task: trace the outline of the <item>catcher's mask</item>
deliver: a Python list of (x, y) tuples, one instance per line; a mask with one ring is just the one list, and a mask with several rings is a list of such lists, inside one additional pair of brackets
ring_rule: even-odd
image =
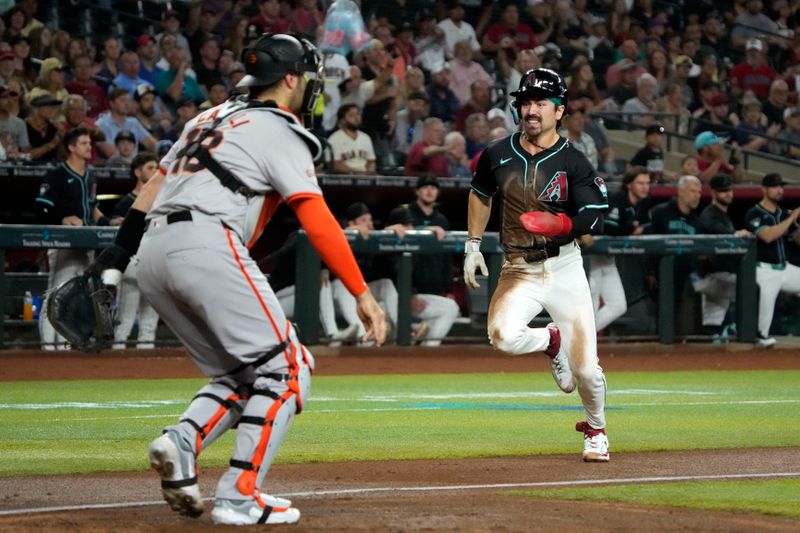
[(317, 99), (321, 94), (324, 86), (324, 64), (315, 46), (305, 38), (288, 34), (264, 34), (243, 52), (242, 59), (246, 74), (236, 87), (267, 86), (272, 85), (288, 73), (303, 75), (307, 82), (306, 88), (300, 112), (303, 115), (311, 114), (315, 107)]
[(518, 90), (510, 92), (509, 95), (515, 97), (512, 107), (513, 115), (515, 123), (519, 124), (519, 114), (522, 101), (541, 99), (550, 99), (556, 106), (563, 105), (566, 109), (567, 101), (567, 87), (562, 77), (554, 71), (546, 68), (534, 68), (521, 77)]

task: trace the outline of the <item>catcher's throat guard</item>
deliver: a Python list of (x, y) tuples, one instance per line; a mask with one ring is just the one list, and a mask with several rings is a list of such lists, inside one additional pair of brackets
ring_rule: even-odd
[(67, 280), (48, 293), (46, 305), (47, 317), (54, 328), (61, 335), (76, 349), (89, 352), (95, 352), (110, 347), (113, 340), (114, 325), (113, 308), (113, 291), (103, 283), (99, 273), (87, 272)]

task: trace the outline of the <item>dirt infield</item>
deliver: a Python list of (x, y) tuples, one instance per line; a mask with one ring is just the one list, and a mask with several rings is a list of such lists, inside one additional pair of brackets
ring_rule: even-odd
[[(278, 465), (271, 470), (269, 492), (290, 496), (304, 514), (298, 526), (270, 527), (295, 531), (397, 531), (420, 530), (484, 531), (575, 530), (588, 531), (663, 530), (740, 531), (797, 531), (800, 526), (796, 521), (744, 513), (706, 512), (616, 504), (538, 500), (510, 495), (508, 490), (581, 483), (602, 487), (607, 483), (715, 476), (760, 475), (795, 469), (800, 462), (800, 448), (786, 448), (614, 454), (612, 432), (612, 461), (607, 464), (583, 464), (578, 454), (567, 455), (424, 461), (395, 461)], [(160, 500), (157, 477), (150, 473), (121, 473), (37, 478), (0, 478), (0, 531), (214, 531), (207, 513), (195, 521), (173, 514)], [(448, 346), (436, 349), (386, 347), (379, 350), (317, 348), (318, 375), (449, 372), (548, 371), (547, 361), (540, 357), (505, 357), (481, 346)], [(182, 350), (166, 350), (113, 352), (94, 356), (65, 352), (0, 352), (0, 380), (92, 379), (201, 377)], [(800, 369), (800, 352), (796, 349), (757, 351), (743, 344), (718, 347), (684, 345), (670, 346), (648, 345), (601, 346), (601, 362), (607, 372), (635, 370), (746, 369)], [(220, 471), (206, 470), (200, 475), (204, 495), (211, 495)], [(43, 507), (65, 507), (55, 512), (41, 512)]]

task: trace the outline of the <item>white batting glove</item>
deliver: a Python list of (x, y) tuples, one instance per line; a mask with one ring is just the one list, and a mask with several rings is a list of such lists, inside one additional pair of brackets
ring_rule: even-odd
[(466, 285), (470, 288), (474, 289), (480, 286), (476, 280), (476, 270), (480, 269), (481, 275), (488, 276), (488, 270), (483, 256), (480, 250), (480, 241), (468, 241), (465, 244), (464, 273), (464, 278)]

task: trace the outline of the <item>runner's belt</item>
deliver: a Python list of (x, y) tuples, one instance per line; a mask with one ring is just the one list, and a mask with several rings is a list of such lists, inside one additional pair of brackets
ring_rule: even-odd
[(558, 256), (560, 252), (560, 246), (552, 241), (547, 241), (543, 247), (539, 248), (516, 249), (513, 251), (506, 251), (505, 255), (508, 261), (517, 261), (521, 259), (528, 263), (536, 263), (544, 261), (549, 258)]

